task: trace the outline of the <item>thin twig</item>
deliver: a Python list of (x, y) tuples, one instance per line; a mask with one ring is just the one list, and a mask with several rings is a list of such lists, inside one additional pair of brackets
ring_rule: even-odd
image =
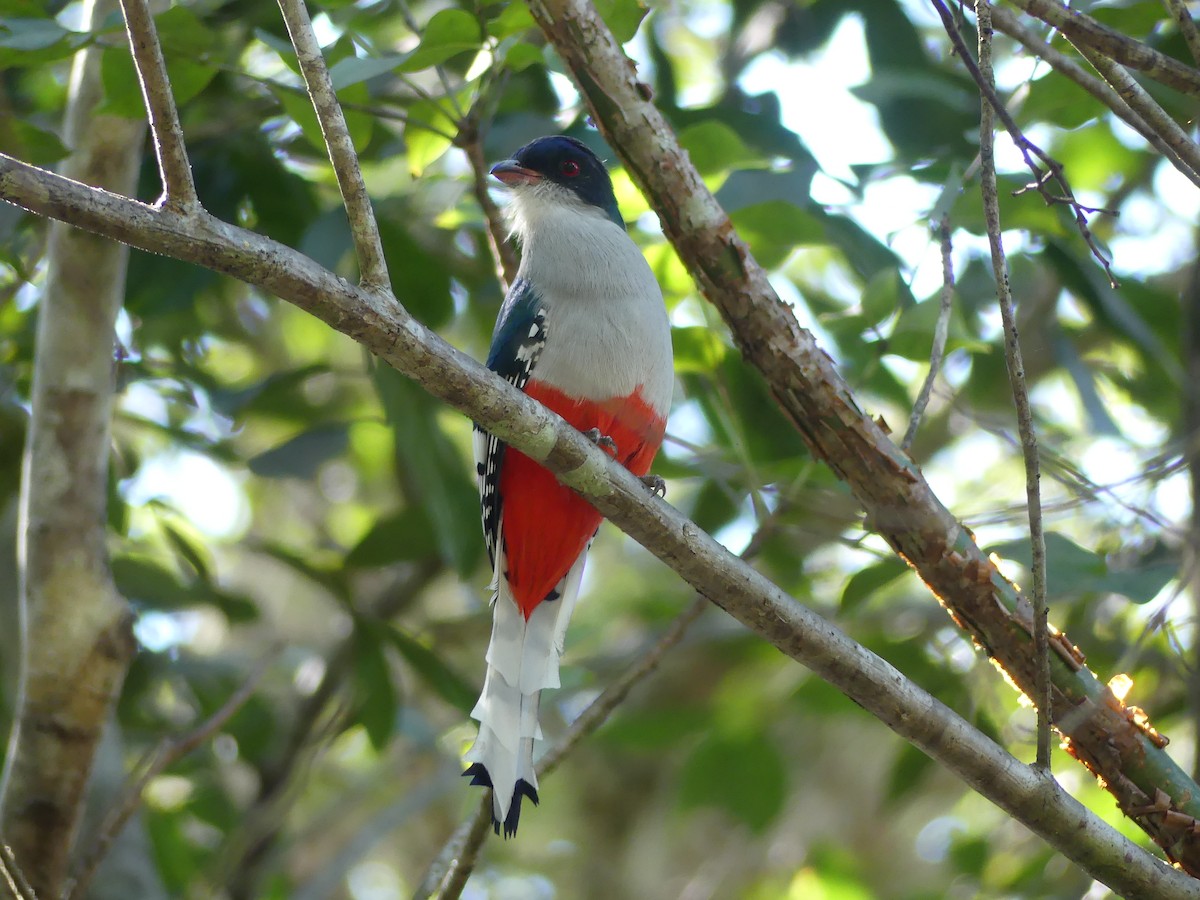
[(11, 847), (6, 843), (0, 841), (0, 873), (12, 894), (19, 900), (37, 900), (37, 894), (29, 883), (17, 862)]
[(910, 448), (931, 395), (933, 386), (941, 367), (948, 335), (948, 329), (955, 289), (955, 280), (951, 255), (952, 249), (948, 218), (943, 217), (937, 226), (941, 253), (943, 283), (940, 295), (940, 307), (932, 344), (929, 370), (913, 408), (907, 429), (900, 447), (907, 452)]
[(1200, 33), (1184, 0), (1162, 0), (1175, 21), (1194, 61), (1200, 65)]
[(1054, 0), (1010, 0), (1013, 4), (1032, 16), (1059, 30), (1078, 48), (1086, 47), (1114, 61), (1139, 71), (1162, 84), (1193, 97), (1200, 97), (1200, 72), (1191, 67), (1099, 22), (1098, 20)]
[[(444, 66), (439, 64), (434, 66), (434, 70), (451, 105), (457, 118), (465, 119), (468, 115), (459, 102), (451, 85)], [(398, 0), (397, 4), (406, 25), (415, 35), (419, 35), (421, 30), (406, 0)]]
[[(1035, 177), (1035, 181), (1025, 189), (1036, 188), (1048, 205), (1062, 204), (1070, 208), (1076, 221), (1076, 225), (1092, 254), (1103, 267), (1111, 285), (1116, 288), (1117, 282), (1111, 268), (1111, 262), (1100, 248), (1087, 222), (1086, 212), (1116, 212), (1085, 207), (1078, 202), (1067, 181), (1062, 165), (1026, 137), (996, 93), (995, 86), (984, 77), (969, 50), (950, 11), (942, 0), (931, 0), (943, 22), (946, 31), (963, 63), (1008, 133)], [(1059, 193), (1054, 193), (1049, 186), (1052, 182), (1058, 186)], [(1047, 167), (1042, 171), (1034, 157)]]
[(279, 0), (279, 5), (323, 135), (347, 213), (360, 270), (361, 286), (368, 291), (390, 291), (390, 281), (377, 225), (350, 134), (303, 0)]
[[(1029, 400), (1005, 255), (1002, 240), (994, 155), (994, 122), (991, 99), (984, 98), (981, 105), (980, 148), (982, 194), (993, 268), (1005, 333), (1005, 355), (1017, 416), (1026, 472), (1026, 489), (1032, 553), (1033, 605), (1033, 632), (1035, 652), (1035, 683), (1033, 700), (1038, 711), (1036, 767), (1046, 773), (1050, 773), (1051, 686), (1049, 660), (1049, 638), (1046, 602), (1046, 556), (1040, 495), (1040, 470), (1038, 449)], [(975, 6), (978, 26), (979, 70), (988, 85), (994, 84), (991, 56), (991, 8), (989, 0), (976, 0)]]
[(479, 850), (486, 838), (491, 823), (492, 801), (490, 793), (485, 791), (482, 796), (476, 813), (462, 822), (447, 842), (414, 895), (414, 900), (425, 900), (432, 895), (440, 900), (459, 897), (473, 871)]
[(161, 46), (147, 0), (121, 0), (129, 41), (147, 112), (164, 193), (158, 204), (182, 213), (194, 212), (200, 206), (186, 149), (179, 117), (173, 98)]
[[(1030, 52), (1047, 63), (1057, 72), (1072, 81), (1109, 109), (1119, 118), (1136, 131), (1157, 151), (1200, 188), (1200, 172), (1185, 163), (1152, 125), (1144, 120), (1112, 86), (1088, 71), (1076, 61), (1048, 43), (1042, 35), (1027, 27), (1016, 14), (1001, 6), (993, 6), (992, 15), (994, 27), (1020, 43)], [(1177, 127), (1171, 118), (1166, 117), (1172, 127)]]
[(63, 896), (68, 900), (83, 900), (100, 865), (111, 846), (129, 820), (141, 805), (145, 789), (150, 782), (172, 765), (212, 738), (251, 698), (269, 667), (278, 655), (278, 650), (272, 650), (262, 658), (239, 688), (231, 694), (224, 704), (194, 730), (178, 738), (161, 742), (137, 777), (131, 780), (120, 801), (104, 820), (93, 844), (82, 861), (74, 878), (64, 889)]
[(506, 287), (514, 282), (520, 259), (508, 238), (508, 231), (501, 210), (493, 200), (488, 189), (488, 168), (482, 145), (487, 117), (485, 111), (492, 98), (497, 94), (506, 75), (501, 75), (501, 83), (482, 88), (468, 112), (461, 120), (455, 144), (464, 151), (471, 166), (473, 192), (486, 220), (489, 248), (498, 267), (498, 274)]

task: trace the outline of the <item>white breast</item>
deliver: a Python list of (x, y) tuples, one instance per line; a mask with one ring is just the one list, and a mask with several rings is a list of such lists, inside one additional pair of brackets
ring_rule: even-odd
[(573, 396), (596, 400), (627, 396), (640, 387), (647, 402), (665, 417), (669, 409), (673, 384), (673, 364), (669, 325), (660, 287), (637, 246), (622, 229), (593, 207), (529, 195), (514, 198), (512, 223), (524, 250), (519, 276), (530, 280), (547, 309), (547, 343), (539, 358), (533, 377)]

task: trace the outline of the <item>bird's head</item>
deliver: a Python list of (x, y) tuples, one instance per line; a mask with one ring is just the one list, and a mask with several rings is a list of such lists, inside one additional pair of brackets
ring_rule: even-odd
[(501, 161), (491, 168), (491, 174), (512, 189), (514, 204), (519, 215), (521, 209), (543, 204), (567, 204), (594, 208), (621, 227), (625, 227), (617, 205), (609, 174), (602, 162), (584, 143), (571, 137), (558, 135), (538, 138), (516, 151), (511, 158)]

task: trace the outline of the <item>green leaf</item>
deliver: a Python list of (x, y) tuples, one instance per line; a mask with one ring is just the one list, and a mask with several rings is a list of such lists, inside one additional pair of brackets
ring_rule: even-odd
[(482, 37), (477, 19), (465, 11), (451, 8), (441, 10), (432, 17), (421, 34), (420, 45), (397, 67), (400, 72), (413, 72), (437, 65), (460, 53), (478, 50), (482, 44)]
[(396, 514), (378, 519), (345, 558), (344, 565), (349, 568), (374, 568), (393, 564), (397, 562), (427, 559), (438, 556), (438, 547), (430, 519), (422, 507), (413, 505)]
[(330, 68), (329, 73), (335, 90), (339, 92), (350, 86), (392, 71), (406, 58), (398, 54), (380, 57), (364, 57), (350, 56), (340, 60)]
[(69, 56), (92, 41), (93, 35), (64, 29), (53, 19), (48, 17), (38, 18), (34, 13), (41, 11), (41, 7), (34, 9), (18, 3), (19, 8), (11, 10), (16, 16), (0, 17), (0, 71), (11, 68), (38, 66)]
[(23, 51), (32, 51), (43, 50), (53, 46), (72, 33), (50, 18), (28, 18), (6, 17), (0, 19), (0, 47)]
[(543, 48), (524, 41), (511, 42), (511, 39), (502, 43), (499, 49), (498, 57), (504, 67), (514, 72), (519, 72), (533, 65), (545, 63), (545, 56)]
[(769, 202), (784, 201), (802, 208), (808, 203), (813, 171), (797, 166), (778, 170), (752, 169), (739, 169), (730, 174), (717, 192), (716, 198), (726, 212), (731, 214), (746, 207)]
[[(129, 51), (125, 48), (106, 48), (101, 59), (101, 73), (105, 94), (105, 101), (99, 110), (106, 114), (128, 118), (139, 118), (145, 115), (144, 102), (139, 81)], [(214, 67), (182, 57), (168, 57), (167, 65), (172, 91), (176, 104), (181, 107), (198, 94), (211, 82), (218, 70)]]
[(619, 43), (623, 44), (633, 39), (642, 21), (649, 11), (639, 0), (597, 0), (594, 5), (596, 10), (608, 26)]
[(38, 128), (31, 124), (9, 116), (0, 117), (0, 152), (36, 165), (45, 166), (65, 158), (70, 152), (54, 132)]
[(693, 164), (703, 176), (714, 175), (736, 167), (754, 163), (760, 158), (749, 149), (734, 130), (727, 125), (715, 119), (700, 122), (686, 127), (678, 135), (679, 142), (687, 152)]
[(384, 634), (411, 667), (440, 697), (465, 715), (469, 714), (474, 705), (478, 691), (473, 687), (458, 673), (447, 664), (432, 650), (408, 634), (394, 627), (387, 627)]
[(343, 422), (331, 425), (321, 426), (299, 434), (270, 449), (250, 458), (247, 463), (249, 470), (259, 477), (312, 479), (323, 464), (345, 452), (348, 446), (348, 425)]
[[(315, 149), (325, 153), (324, 137), (311, 102), (306, 94), (272, 86), (272, 92), (279, 102), (285, 113), (300, 129), (307, 141)], [(368, 113), (345, 108), (344, 114), (354, 147), (359, 152), (363, 151), (369, 143), (374, 127), (374, 120)], [(356, 83), (339, 92), (339, 99), (345, 102), (363, 103), (370, 99), (365, 84)]]
[(432, 523), (432, 531), (443, 559), (465, 578), (473, 571), (481, 555), (483, 543), (479, 531), (479, 501), (475, 485), (467, 476), (467, 468), (457, 448), (447, 437), (436, 420), (441, 405), (412, 382), (387, 365), (378, 364), (373, 367), (374, 381), (394, 434), (397, 463), (402, 470), (402, 484), (412, 503), (420, 504)]
[(709, 373), (716, 369), (722, 363), (727, 351), (725, 343), (715, 334), (713, 329), (702, 326), (689, 326), (672, 328), (672, 340), (676, 371), (681, 372)]
[(712, 713), (708, 708), (697, 706), (673, 706), (652, 709), (638, 710), (622, 709), (605, 724), (597, 736), (599, 740), (639, 751), (650, 751), (661, 750), (677, 745), (682, 737), (701, 732), (711, 727)]
[(902, 576), (909, 568), (897, 558), (889, 558), (855, 572), (847, 581), (840, 599), (840, 605), (843, 612), (849, 612), (855, 609), (875, 593)]
[(381, 753), (390, 741), (395, 726), (398, 700), (385, 654), (382, 638), (386, 631), (360, 620), (354, 631), (354, 680), (356, 699), (353, 717), (364, 729), (373, 748)]
[(111, 564), (113, 578), (119, 593), (129, 601), (160, 609), (176, 609), (188, 603), (189, 590), (183, 583), (176, 572), (158, 559), (144, 554), (121, 554), (114, 557)]
[(819, 219), (794, 204), (783, 201), (769, 201), (740, 209), (732, 214), (731, 218), (740, 235), (747, 241), (756, 259), (767, 269), (778, 268), (798, 246), (825, 243), (825, 231)]
[(404, 131), (404, 140), (406, 148), (406, 161), (414, 177), (420, 176), (428, 166), (440, 159), (453, 145), (452, 136), (457, 133), (457, 126), (442, 105), (422, 100), (411, 104), (408, 111), (409, 119)]
[(531, 14), (524, 3), (508, 3), (498, 5), (501, 11), (498, 15), (487, 22), (487, 31), (489, 35), (501, 41), (515, 34), (523, 34), (536, 26)]
[(684, 764), (680, 778), (680, 800), (684, 807), (711, 806), (722, 808), (743, 821), (755, 832), (762, 833), (783, 809), (787, 787), (787, 774), (782, 757), (772, 741), (765, 734), (755, 734), (744, 737), (710, 736), (697, 746)]
[(885, 804), (896, 809), (898, 802), (913, 794), (921, 787), (921, 778), (934, 767), (933, 761), (927, 755), (908, 743), (901, 743), (899, 751), (890, 768), (884, 794)]
[(898, 270), (894, 268), (882, 268), (869, 281), (864, 291), (860, 302), (865, 320), (869, 323), (879, 323), (912, 303), (912, 294), (908, 293)]
[[(1152, 546), (1137, 564), (1115, 570), (1110, 567), (1105, 556), (1089, 551), (1057, 532), (1048, 532), (1045, 537), (1047, 564), (1047, 596), (1051, 599), (1097, 593), (1114, 593), (1123, 595), (1136, 603), (1144, 603), (1153, 599), (1179, 571), (1179, 560), (1176, 552), (1159, 545)], [(988, 551), (1019, 564), (1029, 573), (1031, 565), (1031, 545), (1028, 537), (989, 547)], [(1025, 589), (1031, 589), (1032, 584), (1024, 584)]]
[(326, 590), (343, 604), (349, 606), (352, 598), (348, 582), (341, 569), (328, 568), (317, 563), (307, 556), (303, 556), (276, 542), (267, 541), (257, 544), (255, 549), (283, 564), (298, 574)]
[(203, 582), (212, 582), (212, 559), (207, 549), (195, 534), (185, 532), (164, 521), (162, 525), (163, 531), (176, 552), (192, 569)]

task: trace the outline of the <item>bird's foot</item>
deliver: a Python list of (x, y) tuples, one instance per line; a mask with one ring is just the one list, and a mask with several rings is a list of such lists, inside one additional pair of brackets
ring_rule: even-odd
[(602, 449), (607, 451), (615, 458), (617, 454), (617, 446), (615, 442), (610, 436), (602, 434), (598, 428), (594, 427), (582, 433), (586, 437)]
[(641, 482), (653, 493), (665, 499), (666, 487), (665, 481), (660, 475), (653, 474), (640, 477)]

